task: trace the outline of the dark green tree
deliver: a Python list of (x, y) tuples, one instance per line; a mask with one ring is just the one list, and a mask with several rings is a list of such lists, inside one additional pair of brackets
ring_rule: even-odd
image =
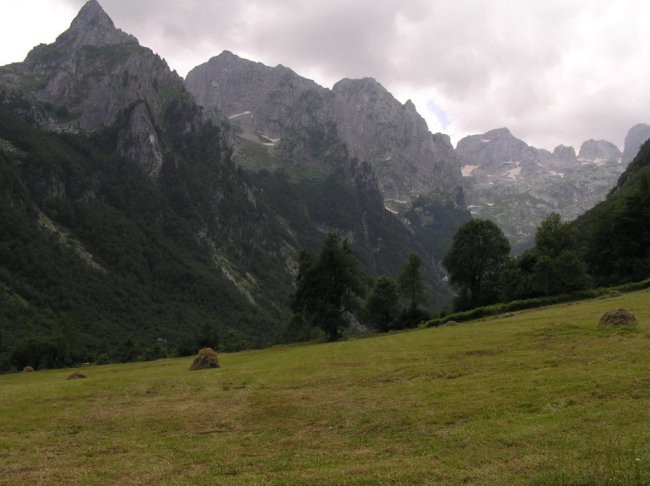
[(346, 241), (341, 239), (338, 234), (330, 233), (326, 238), (318, 258), (314, 260), (305, 253), (301, 254), (295, 292), (292, 303), (292, 309), (295, 315), (302, 317), (306, 321), (323, 330), (331, 341), (339, 339), (343, 328), (347, 324), (345, 315), (358, 307), (358, 298), (363, 297), (365, 288), (357, 263)]
[(502, 231), (496, 224), (489, 220), (474, 219), (461, 226), (454, 237), (452, 247), (446, 255), (443, 262), (449, 274), (449, 281), (461, 292), (457, 301), (457, 308), (469, 308), (494, 302), (499, 297), (498, 284), (501, 280), (501, 274), (508, 260), (510, 250), (510, 246)]
[(553, 257), (559, 255), (563, 250), (575, 248), (575, 239), (573, 229), (568, 223), (564, 223), (558, 213), (553, 212), (542, 221), (536, 230), (535, 239), (536, 249), (541, 253)]
[(533, 287), (537, 289), (537, 293), (549, 295), (577, 290), (587, 287), (589, 283), (586, 266), (579, 256), (574, 230), (569, 223), (562, 222), (561, 218), (558, 213), (553, 213), (542, 221), (536, 232), (536, 248), (531, 252), (536, 261), (533, 267)]
[(397, 283), (392, 278), (385, 276), (380, 276), (375, 282), (373, 287), (365, 303), (364, 311), (365, 321), (375, 328), (380, 331), (385, 332), (393, 328), (397, 318), (400, 314), (400, 303)]
[(407, 264), (403, 268), (398, 280), (400, 293), (408, 302), (410, 309), (415, 309), (419, 304), (426, 303), (426, 295), (424, 291), (424, 281), (422, 273), (422, 261), (420, 256), (415, 253), (410, 253)]

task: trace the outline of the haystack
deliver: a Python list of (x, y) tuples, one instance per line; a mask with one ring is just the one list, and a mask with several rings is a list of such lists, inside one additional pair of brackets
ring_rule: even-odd
[(218, 368), (220, 367), (217, 353), (211, 348), (201, 348), (198, 352), (189, 370), (194, 370), (212, 368)]
[(67, 379), (68, 380), (74, 380), (87, 378), (85, 377), (87, 376), (79, 371), (75, 371), (75, 372), (68, 376)]
[(633, 327), (638, 325), (638, 322), (634, 314), (624, 309), (617, 309), (604, 313), (599, 322), (599, 327)]
[(34, 372), (34, 368), (30, 366), (26, 366), (23, 368), (23, 372)]

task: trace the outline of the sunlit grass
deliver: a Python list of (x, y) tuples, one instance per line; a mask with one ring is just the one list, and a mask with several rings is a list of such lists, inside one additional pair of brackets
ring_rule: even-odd
[[(222, 369), (189, 372), (191, 358), (122, 365), (93, 366), (84, 370), (86, 380), (65, 381), (71, 369), (0, 376), (0, 482), (4, 484), (56, 483), (304, 483), (361, 482), (515, 484), (648, 484), (650, 477), (650, 292), (644, 291), (611, 298), (561, 305), (483, 321), (330, 344), (291, 346), (221, 356)], [(605, 311), (622, 307), (635, 312), (640, 324), (637, 331), (597, 329), (598, 317)]]

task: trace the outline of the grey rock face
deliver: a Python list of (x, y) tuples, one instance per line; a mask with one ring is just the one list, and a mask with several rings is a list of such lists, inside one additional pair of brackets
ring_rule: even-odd
[(578, 159), (591, 161), (594, 162), (604, 162), (612, 160), (621, 160), (622, 154), (616, 145), (606, 140), (597, 140), (591, 139), (584, 142), (581, 147), (578, 155)]
[(345, 149), (349, 155), (371, 164), (377, 176), (378, 183), (386, 204), (390, 206), (408, 204), (415, 196), (435, 191), (450, 191), (462, 185), (460, 171), (453, 153), (433, 139), (424, 121), (411, 102), (401, 104), (374, 79), (343, 80), (328, 90), (282, 66), (273, 68), (242, 59), (227, 51), (191, 71), (187, 76), (186, 85), (199, 104), (205, 107), (216, 107), (240, 128), (240, 138), (249, 141), (261, 140), (264, 145), (286, 156), (297, 165), (306, 162), (317, 163), (320, 154)]
[(139, 102), (133, 109), (130, 114), (128, 125), (119, 132), (118, 139), (118, 150), (122, 156), (129, 160), (136, 161), (139, 166), (145, 173), (154, 178), (158, 177), (163, 161), (162, 150), (157, 132), (147, 105), (143, 102)]
[(314, 82), (301, 77), (286, 67), (278, 66), (274, 68), (240, 58), (226, 50), (206, 63), (191, 70), (186, 79), (186, 87), (193, 95), (198, 104), (205, 107), (216, 107), (227, 117), (236, 122), (246, 119), (249, 125), (261, 131), (270, 138), (279, 138), (283, 136), (291, 122), (297, 104), (304, 92), (310, 89), (327, 92)]
[(343, 79), (334, 85), (334, 118), (340, 135), (353, 156), (371, 162), (377, 174), (382, 193), (387, 202), (408, 203), (414, 196), (445, 188), (453, 188), (462, 184), (455, 157), (449, 157), (449, 152), (434, 146), (434, 141), (423, 118), (419, 115), (411, 101), (401, 104), (382, 86), (371, 77), (358, 80)]
[(632, 161), (637, 154), (640, 148), (650, 137), (650, 125), (641, 123), (634, 126), (629, 130), (625, 138), (623, 156), (623, 162), (628, 163)]

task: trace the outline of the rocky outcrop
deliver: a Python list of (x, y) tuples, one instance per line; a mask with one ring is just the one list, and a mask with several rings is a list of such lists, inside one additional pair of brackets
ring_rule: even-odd
[(637, 154), (642, 144), (646, 142), (650, 137), (650, 125), (641, 123), (632, 127), (628, 132), (625, 138), (624, 145), (624, 149), (622, 157), (624, 163), (628, 163), (632, 161)]
[(402, 105), (379, 83), (370, 77), (358, 80), (344, 79), (335, 84), (332, 90), (328, 90), (282, 66), (272, 67), (242, 59), (227, 51), (189, 72), (185, 84), (199, 104), (205, 107), (216, 107), (238, 126), (240, 139), (262, 145), (294, 164), (309, 162), (312, 166), (318, 166), (324, 152), (340, 152), (342, 145), (348, 155), (369, 163), (376, 174), (380, 190), (388, 207), (405, 205), (418, 195), (438, 191), (454, 191), (462, 185), (461, 173), (451, 150), (429, 133), (426, 123), (410, 101)]
[(118, 150), (120, 154), (129, 160), (135, 161), (144, 173), (154, 178), (158, 176), (163, 163), (163, 155), (160, 140), (150, 112), (146, 103), (138, 102), (131, 111), (128, 123), (118, 134)]

